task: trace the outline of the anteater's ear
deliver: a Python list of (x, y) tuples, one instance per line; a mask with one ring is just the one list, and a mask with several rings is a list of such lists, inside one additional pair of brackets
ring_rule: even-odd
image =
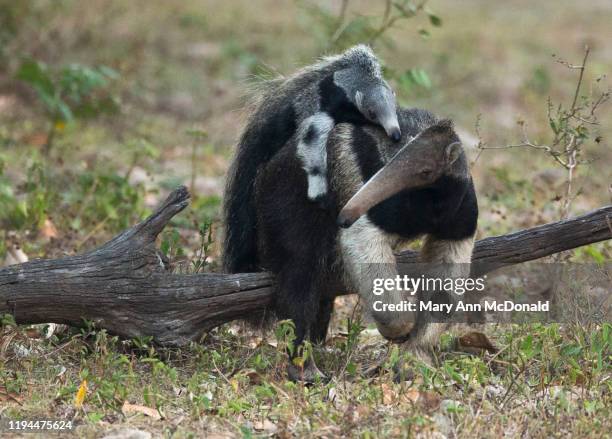
[(447, 146), (445, 151), (446, 153), (446, 157), (447, 165), (449, 166), (453, 164), (460, 156), (462, 151), (462, 146), (460, 142), (453, 142)]
[(350, 68), (351, 67), (336, 71), (333, 74), (333, 80), (334, 84), (341, 88), (350, 96), (353, 94), (357, 84), (360, 77), (358, 69), (354, 67)]

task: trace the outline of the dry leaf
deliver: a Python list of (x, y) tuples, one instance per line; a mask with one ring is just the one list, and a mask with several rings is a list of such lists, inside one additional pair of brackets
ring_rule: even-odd
[(17, 394), (13, 392), (9, 392), (4, 386), (0, 386), (0, 402), (16, 402), (17, 404), (22, 405), (23, 398), (21, 397)]
[(148, 407), (140, 405), (132, 404), (125, 401), (122, 407), (122, 413), (125, 415), (141, 413), (156, 420), (160, 420), (161, 416), (158, 410)]
[(67, 368), (65, 366), (61, 365), (59, 365), (58, 372), (56, 375), (56, 378), (60, 378), (64, 375), (67, 370)]
[(337, 394), (336, 388), (334, 387), (332, 387), (328, 389), (327, 400), (333, 403), (336, 398)]
[(470, 353), (480, 353), (483, 349), (491, 353), (496, 353), (498, 350), (488, 339), (485, 334), (478, 332), (470, 332), (462, 336), (457, 339), (456, 348), (458, 350)]
[(427, 410), (431, 411), (437, 409), (440, 404), (440, 398), (438, 394), (433, 392), (422, 391), (412, 388), (402, 394), (401, 397), (404, 402), (408, 402), (419, 405)]
[(38, 327), (30, 327), (25, 329), (25, 335), (29, 338), (34, 339), (38, 339), (42, 338), (42, 336), (40, 332)]
[(54, 239), (58, 237), (58, 232), (56, 227), (53, 223), (48, 217), (44, 222), (39, 232), (40, 237), (44, 239)]
[(358, 422), (361, 414), (356, 410), (355, 405), (351, 403), (347, 407), (344, 413), (343, 417), (344, 421), (350, 424), (354, 424)]
[(53, 323), (49, 323), (45, 324), (41, 324), (33, 325), (25, 329), (25, 334), (28, 338), (35, 339), (39, 339), (43, 338), (48, 339), (56, 333), (58, 333), (65, 328), (65, 325), (60, 325)]
[(60, 334), (64, 332), (68, 329), (67, 325), (52, 323), (50, 323), (42, 325), (45, 340), (51, 338), (54, 334), (56, 335)]
[(241, 372), (239, 373), (244, 376), (248, 377), (250, 386), (251, 385), (256, 385), (261, 384), (262, 380), (261, 376), (258, 372), (253, 369), (248, 369)]
[(396, 401), (397, 397), (397, 393), (394, 389), (392, 384), (384, 383), (381, 386), (382, 391), (383, 395), (383, 404), (387, 405), (391, 405), (392, 404)]
[(30, 144), (34, 146), (43, 146), (47, 144), (48, 139), (48, 135), (45, 133), (35, 133), (25, 138), (25, 141)]
[(247, 346), (252, 349), (259, 347), (263, 339), (259, 336), (252, 336), (248, 338), (247, 342)]
[(3, 94), (5, 95), (0, 95), (0, 112), (5, 113), (6, 113), (10, 112), (12, 107), (14, 106), (16, 101), (15, 96), (11, 95)]
[(76, 394), (74, 404), (75, 408), (79, 409), (82, 408), (83, 403), (87, 392), (87, 381), (83, 380)]
[(406, 392), (402, 394), (402, 398), (407, 401), (409, 401), (413, 403), (415, 403), (419, 400), (420, 396), (420, 392), (416, 389), (411, 389), (410, 388)]
[(275, 434), (278, 429), (278, 427), (268, 419), (264, 419), (256, 422), (253, 424), (253, 428), (257, 431), (262, 431), (268, 434)]
[(431, 392), (421, 392), (418, 402), (421, 406), (427, 410), (431, 411), (436, 410), (440, 405), (441, 401), (440, 397), (437, 393)]

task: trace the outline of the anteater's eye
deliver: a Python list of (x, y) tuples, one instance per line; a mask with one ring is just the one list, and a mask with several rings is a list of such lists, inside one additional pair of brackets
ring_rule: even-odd
[(374, 121), (375, 120), (377, 119), (377, 116), (375, 112), (376, 111), (370, 110), (368, 113), (370, 119)]
[(430, 169), (424, 169), (420, 171), (420, 174), (424, 177), (428, 177), (434, 172)]

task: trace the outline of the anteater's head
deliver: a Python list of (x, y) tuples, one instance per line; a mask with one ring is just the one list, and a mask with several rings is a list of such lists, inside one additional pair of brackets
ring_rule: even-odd
[(390, 138), (397, 143), (401, 138), (401, 133), (397, 113), (397, 105), (395, 93), (389, 85), (384, 79), (371, 69), (367, 69), (362, 66), (356, 66), (334, 72), (334, 83), (343, 89), (349, 99), (366, 119), (373, 123), (382, 127)]
[(443, 120), (423, 130), (398, 151), (394, 157), (369, 180), (365, 184), (347, 203), (341, 211), (338, 217), (338, 224), (342, 227), (349, 227), (371, 208), (394, 195), (404, 190), (424, 188), (433, 184), (441, 177), (450, 173), (453, 165), (462, 154), (462, 146), (453, 128), (452, 122)]

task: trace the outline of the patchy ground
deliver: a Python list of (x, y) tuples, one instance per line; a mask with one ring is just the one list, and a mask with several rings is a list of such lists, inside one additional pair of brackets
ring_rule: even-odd
[[(157, 350), (145, 340), (119, 341), (102, 331), (61, 332), (46, 339), (34, 329), (4, 329), (2, 349), (4, 384), (0, 389), (4, 419), (36, 418), (72, 419), (79, 437), (96, 437), (99, 432), (133, 428), (173, 437), (245, 437), (277, 435), (281, 437), (376, 437), (380, 436), (465, 437), (535, 436), (540, 437), (603, 437), (610, 432), (610, 352), (612, 327), (586, 328), (533, 325), (490, 327), (486, 330), (502, 349), (496, 353), (465, 354), (464, 347), (445, 338), (435, 367), (423, 365), (409, 355), (401, 356), (416, 377), (400, 384), (393, 383), (392, 367), (401, 358), (397, 347), (388, 345), (370, 330), (363, 331), (354, 320), (349, 329), (340, 328), (316, 354), (320, 365), (334, 376), (329, 383), (307, 387), (286, 381), (284, 342), (270, 333), (258, 334), (230, 324), (206, 336), (202, 343), (180, 350)], [(87, 391), (81, 408), (74, 408), (78, 388), (86, 381)]]
[[(29, 18), (17, 22), (19, 30), (0, 47), (0, 265), (36, 257), (56, 257), (94, 247), (144, 216), (166, 193), (180, 183), (192, 187), (193, 205), (176, 219), (159, 243), (183, 271), (215, 270), (219, 251), (219, 209), (225, 172), (244, 118), (242, 110), (251, 77), (268, 71), (288, 73), (326, 51), (325, 28), (299, 2), (191, 1), (182, 2), (101, 0), (93, 6), (84, 2), (32, 2)], [(494, 354), (478, 350), (469, 353), (448, 334), (442, 342), (435, 366), (427, 366), (387, 344), (360, 318), (354, 298), (340, 298), (327, 346), (315, 352), (323, 368), (334, 377), (330, 383), (306, 387), (285, 381), (283, 337), (273, 330), (259, 331), (236, 324), (222, 326), (191, 347), (168, 351), (151, 346), (150, 339), (123, 341), (90, 327), (81, 329), (3, 326), (0, 338), (0, 418), (74, 419), (76, 436), (98, 437), (100, 433), (132, 428), (167, 437), (254, 437), (258, 436), (369, 437), (500, 437), (603, 437), (611, 433), (612, 333), (610, 325), (580, 327), (569, 325), (490, 325), (482, 329), (500, 350)], [(521, 142), (523, 127), (531, 139), (546, 144), (553, 136), (547, 114), (547, 102), (571, 104), (578, 75), (550, 55), (579, 65), (585, 43), (592, 49), (580, 94), (593, 95), (609, 86), (609, 79), (596, 80), (612, 70), (610, 2), (516, 2), (501, 4), (478, 0), (461, 2), (431, 1), (428, 6), (443, 22), (439, 28), (425, 15), (400, 23), (378, 47), (404, 105), (424, 107), (455, 120), (469, 149), (480, 205), (479, 237), (499, 234), (560, 218), (567, 172), (544, 152), (530, 148), (477, 151), (478, 135), (489, 147)], [(56, 68), (74, 63), (112, 68), (117, 74), (105, 91), (117, 101), (119, 112), (56, 124), (32, 88), (14, 79), (25, 54)], [(575, 170), (570, 215), (610, 203), (610, 104), (601, 108), (601, 125), (590, 126), (582, 154), (586, 162)], [(612, 245), (603, 242), (561, 255), (563, 261), (609, 263)], [(390, 370), (402, 359), (415, 372), (414, 379), (395, 385)], [(383, 15), (383, 6), (350, 1), (348, 14)], [(416, 68), (427, 71), (428, 81), (409, 82), (403, 72)], [(52, 148), (44, 155), (52, 131)]]

